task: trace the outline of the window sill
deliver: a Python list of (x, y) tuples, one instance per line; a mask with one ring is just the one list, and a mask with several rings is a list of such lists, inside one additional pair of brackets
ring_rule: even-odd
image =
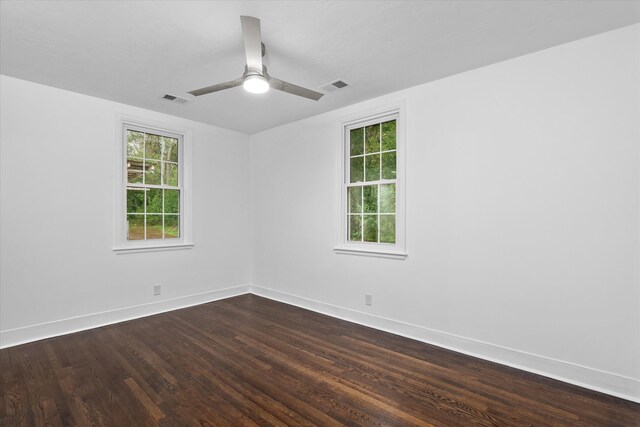
[(334, 252), (337, 254), (363, 256), (383, 258), (392, 259), (402, 260), (406, 259), (408, 254), (404, 252), (389, 251), (379, 250), (359, 249), (353, 248), (334, 248)]
[(113, 248), (113, 251), (117, 254), (127, 254), (133, 253), (154, 252), (163, 251), (180, 250), (184, 250), (193, 248), (194, 244), (190, 243), (183, 243), (181, 244), (162, 245), (152, 246), (143, 246), (121, 247)]

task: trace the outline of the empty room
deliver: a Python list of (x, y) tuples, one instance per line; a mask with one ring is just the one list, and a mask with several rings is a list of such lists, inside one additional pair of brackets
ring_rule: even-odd
[(640, 0), (294, 1), (0, 1), (0, 426), (585, 426), (640, 427)]

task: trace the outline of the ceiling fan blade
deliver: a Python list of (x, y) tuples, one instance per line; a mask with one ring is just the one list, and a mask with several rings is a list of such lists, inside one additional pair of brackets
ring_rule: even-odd
[(271, 88), (278, 90), (310, 99), (316, 101), (320, 99), (324, 94), (289, 83), (270, 76), (269, 77), (269, 83)]
[(243, 81), (243, 77), (223, 83), (218, 84), (199, 89), (188, 92), (190, 94), (195, 96), (199, 96), (231, 88), (242, 85)]
[(247, 68), (262, 73), (262, 42), (261, 35), (260, 20), (256, 18), (248, 16), (240, 16), (244, 42), (247, 65)]

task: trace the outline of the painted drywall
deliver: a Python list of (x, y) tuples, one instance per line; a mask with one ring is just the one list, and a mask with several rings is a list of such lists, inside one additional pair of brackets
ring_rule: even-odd
[[(640, 25), (635, 25), (506, 61), (252, 135), (251, 146), (253, 249), (253, 282), (256, 292), (429, 341), (640, 401), (640, 124)], [(406, 100), (406, 212), (408, 258), (404, 261), (335, 254), (332, 249), (340, 244), (339, 125), (341, 118), (401, 100)], [(373, 306), (365, 306), (365, 294), (373, 295)]]
[[(5, 346), (46, 336), (205, 301), (245, 290), (250, 278), (250, 245), (249, 214), (248, 136), (242, 134), (117, 103), (2, 76), (0, 81), (1, 165), (1, 202), (0, 345)], [(193, 135), (192, 198), (193, 249), (121, 255), (114, 253), (116, 120), (118, 114), (191, 130)], [(162, 295), (154, 297), (152, 290), (154, 284), (162, 284)]]
[[(251, 136), (7, 77), (0, 77), (0, 233), (0, 347), (221, 298), (249, 291), (640, 401), (640, 173), (640, 105), (639, 26), (636, 25), (434, 82)], [(113, 254), (115, 121), (118, 113), (193, 130), (193, 230), (195, 246), (192, 250), (122, 255)], [(332, 250), (339, 242), (339, 118), (405, 99), (407, 135), (407, 261), (335, 255)], [(163, 295), (152, 297), (152, 284), (163, 284)], [(373, 307), (364, 306), (364, 293), (373, 294)]]

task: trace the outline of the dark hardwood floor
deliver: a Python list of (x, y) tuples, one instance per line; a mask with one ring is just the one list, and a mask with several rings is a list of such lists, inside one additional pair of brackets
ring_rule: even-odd
[(411, 425), (460, 426), (471, 425), (640, 426), (640, 405), (567, 384), (251, 295), (243, 296), (60, 337), (0, 350), (1, 399), (0, 404), (0, 424), (4, 426), (54, 426), (317, 425)]

